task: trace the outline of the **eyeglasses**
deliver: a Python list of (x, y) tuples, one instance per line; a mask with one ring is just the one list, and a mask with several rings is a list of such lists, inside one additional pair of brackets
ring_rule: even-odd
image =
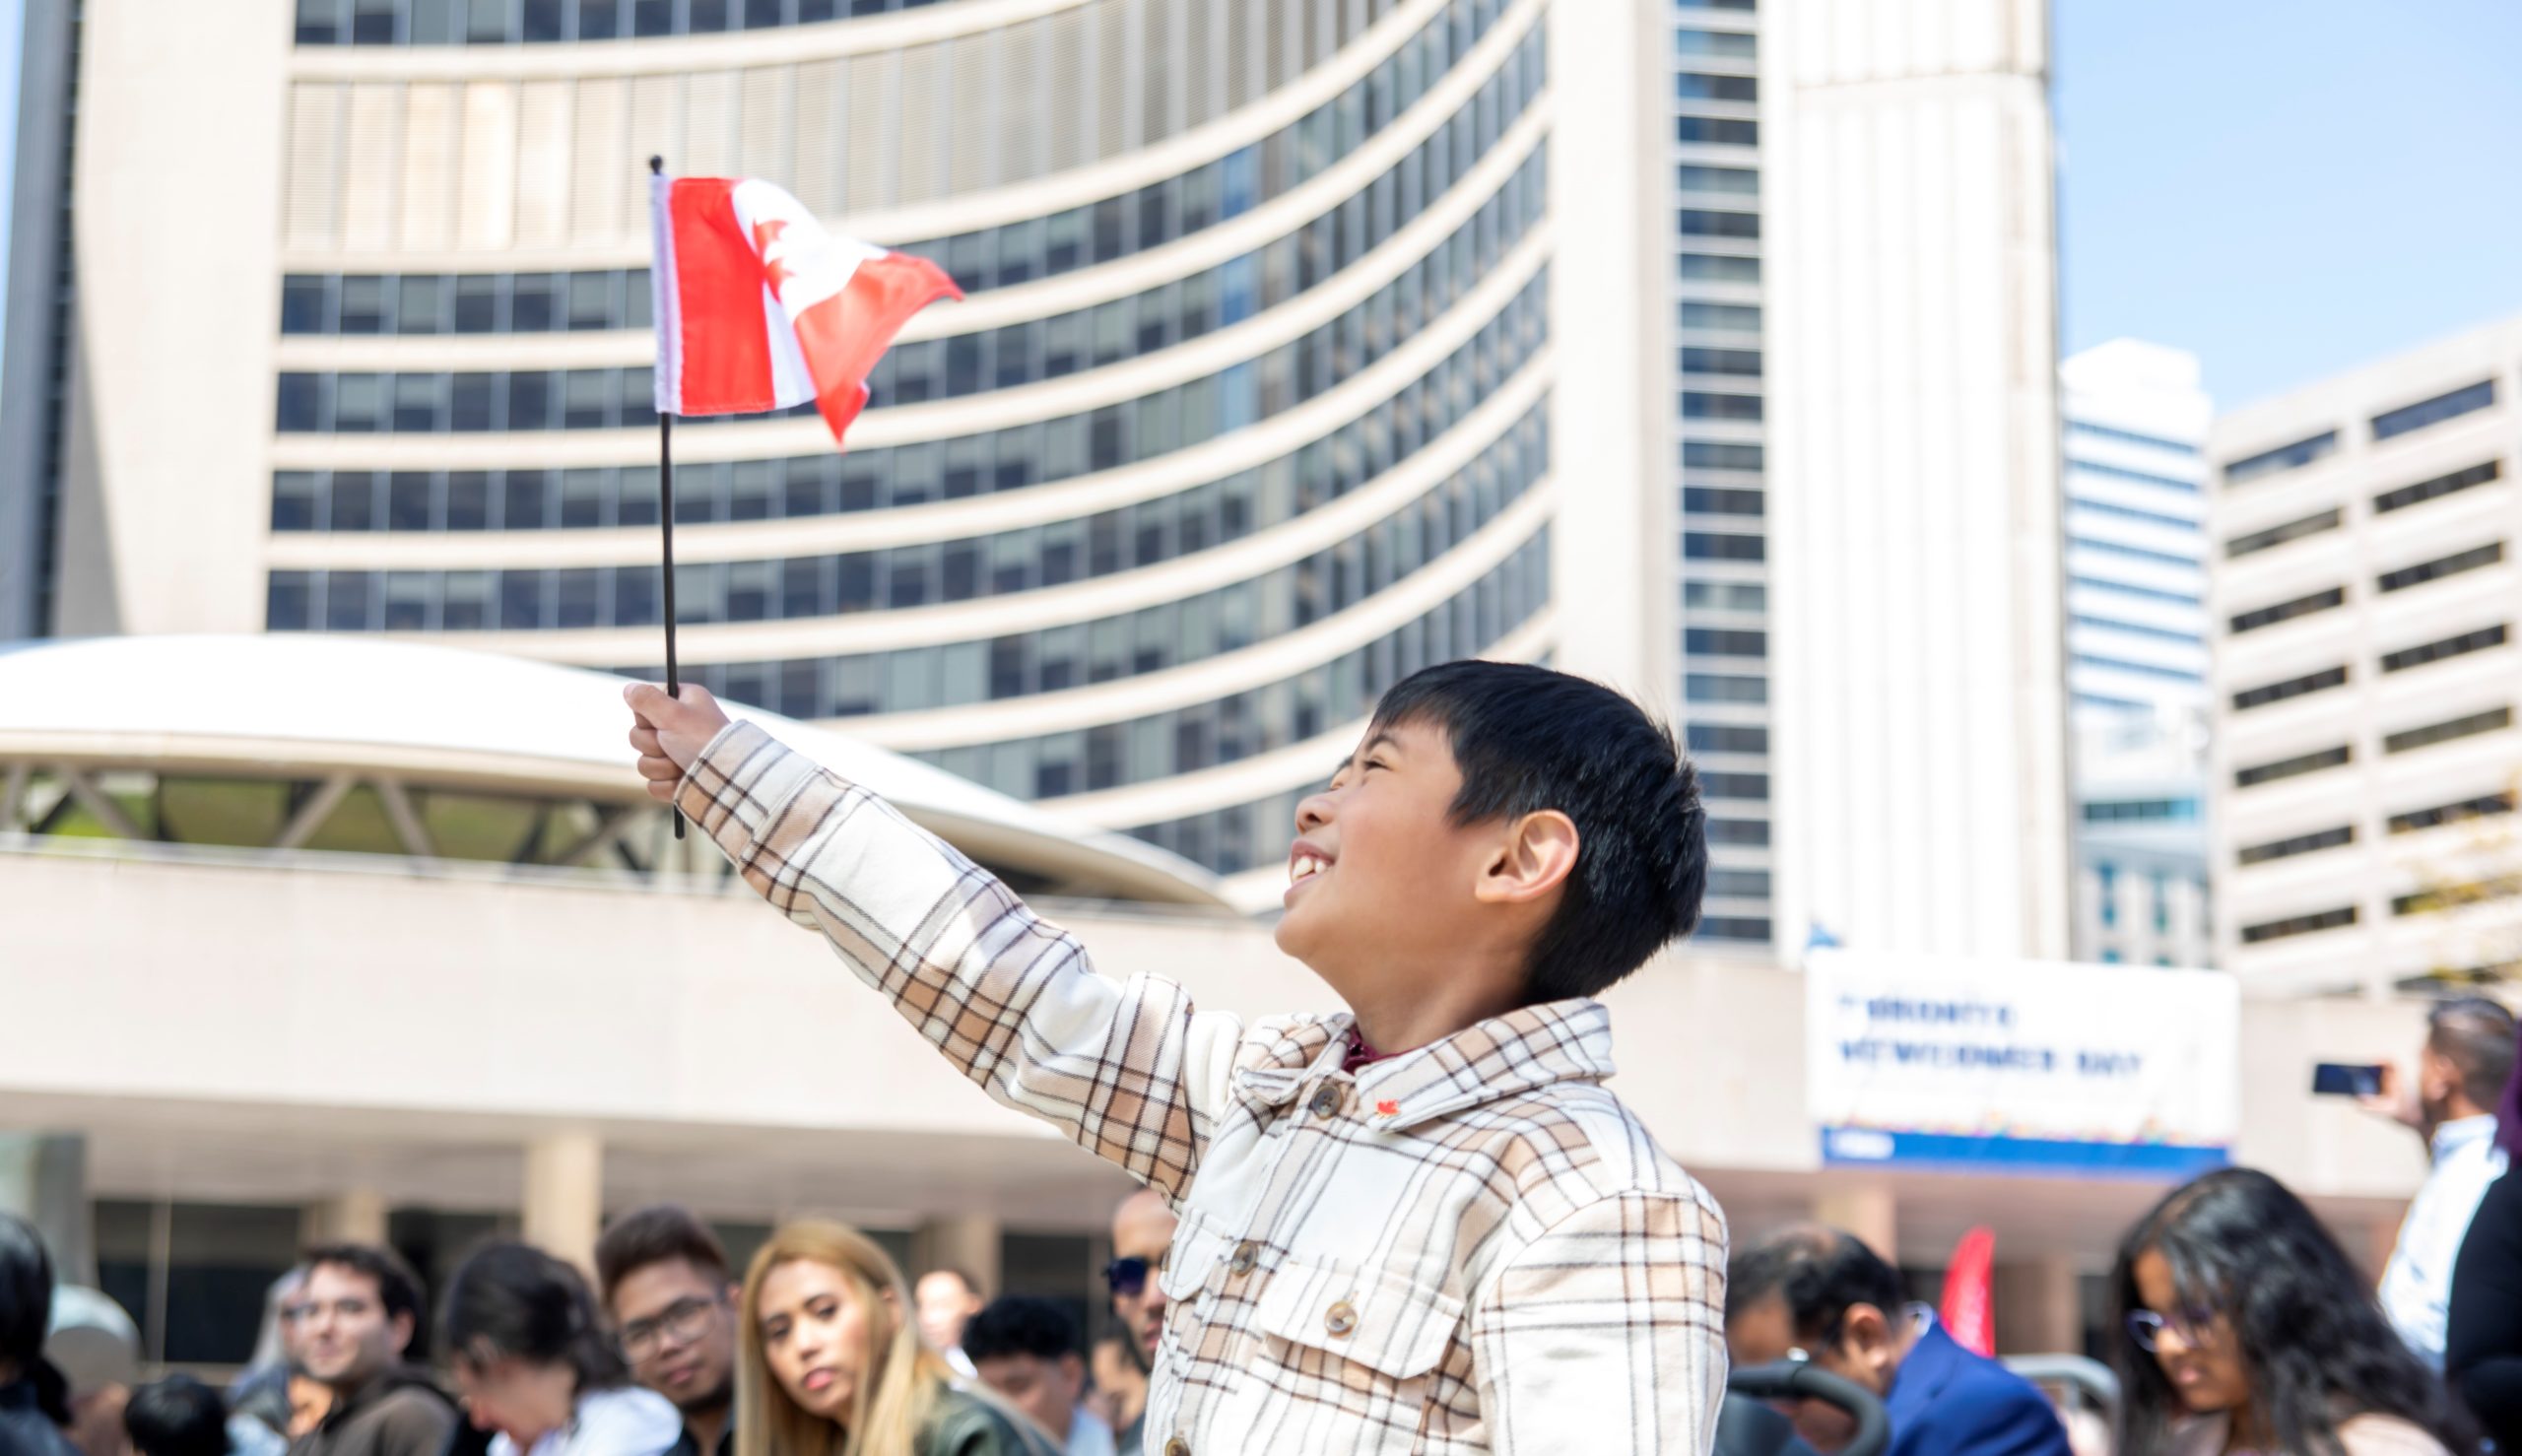
[(328, 1310), (339, 1320), (356, 1320), (368, 1314), (375, 1307), (370, 1300), (355, 1296), (333, 1301), (329, 1304), (315, 1300), (293, 1301), (282, 1308), (284, 1322), (299, 1324), (314, 1321)]
[(655, 1316), (627, 1323), (621, 1327), (620, 1338), (625, 1355), (636, 1362), (657, 1353), (663, 1339), (670, 1338), (678, 1345), (692, 1342), (705, 1331), (709, 1315), (720, 1305), (721, 1300), (688, 1297), (677, 1301)]
[(2128, 1335), (2141, 1350), (2151, 1353), (2158, 1351), (2161, 1333), (2169, 1328), (2184, 1344), (2194, 1346), (2202, 1343), (2202, 1333), (2211, 1326), (2216, 1316), (2212, 1312), (2191, 1310), (2170, 1318), (2150, 1310), (2136, 1310), (2125, 1316)]
[(1136, 1296), (1144, 1291), (1152, 1266), (1149, 1260), (1137, 1256), (1112, 1259), (1102, 1271), (1112, 1294), (1119, 1296)]

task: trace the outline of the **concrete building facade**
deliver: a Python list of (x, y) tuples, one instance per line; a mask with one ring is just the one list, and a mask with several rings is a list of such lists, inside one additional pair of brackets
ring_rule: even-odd
[(2514, 714), (2522, 658), (2513, 635), (2522, 580), (2512, 548), (2522, 509), (2514, 481), (2522, 321), (2505, 320), (2219, 417), (2208, 452), (2216, 473), (2212, 593), (2217, 719), (2212, 825), (2220, 962), (2254, 985), (2316, 992), (2505, 977), (2522, 955), (2522, 864), (2509, 829), (2522, 755)]

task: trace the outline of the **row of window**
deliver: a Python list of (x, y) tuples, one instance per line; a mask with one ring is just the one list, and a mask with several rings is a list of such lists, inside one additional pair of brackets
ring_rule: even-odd
[(1684, 115), (1676, 118), (1676, 140), (1682, 144), (1757, 146), (1759, 139), (1759, 125), (1757, 120)]
[(1685, 726), (1686, 748), (1692, 754), (1765, 754), (1768, 750), (1768, 730), (1761, 726), (1694, 722)]
[[(1123, 413), (1116, 440), (1080, 436), (1073, 419), (946, 442), (774, 460), (682, 465), (677, 469), (677, 521), (696, 524), (891, 508), (1014, 489), (1081, 474), (1139, 437), (1135, 411)], [(593, 528), (654, 524), (658, 510), (657, 477), (652, 467), (604, 467), (563, 471), (450, 472), (280, 472), (274, 477), (274, 530), (443, 530)], [(1250, 499), (1264, 523), (1346, 494), (1451, 429), (1523, 365), (1538, 345), (1539, 296), (1531, 293), (1435, 368), (1331, 434), (1252, 470), (1193, 490), (1219, 492), (1218, 539), (1250, 513), (1231, 502)], [(1205, 503), (1185, 500), (1177, 509), (1207, 519)]]
[(1683, 56), (1709, 56), (1732, 59), (1752, 60), (1757, 58), (1756, 36), (1748, 33), (1703, 31), (1692, 29), (1681, 29), (1676, 32), (1676, 51)]
[(1685, 610), (1692, 610), (1757, 614), (1765, 612), (1765, 586), (1756, 582), (1718, 581), (1688, 581), (1683, 584), (1683, 599)]
[(2198, 483), (2121, 466), (2074, 458), (2067, 460), (2070, 475), (2081, 474), (2111, 478), (2152, 487), (2197, 495), (2200, 489)]
[(1684, 677), (1684, 697), (1687, 702), (1706, 704), (1764, 705), (1767, 701), (1767, 683), (1764, 677), (1739, 674), (1686, 673)]
[[(278, 377), (277, 428), (286, 433), (476, 432), (618, 428), (652, 423), (653, 369), (643, 366), (503, 372), (338, 373), (285, 372)], [(1539, 216), (1542, 194), (1537, 167), (1529, 185), (1496, 194), (1449, 239), (1345, 314), (1270, 354), (1173, 391), (1220, 384), (1240, 373), (1256, 413), (1233, 423), (1252, 423), (1326, 390), (1409, 340), (1477, 284)], [(870, 391), (889, 404), (914, 403), (1032, 382), (1166, 347), (1186, 316), (1205, 334), (1225, 311), (1248, 317), (1254, 301), (1248, 294), (1222, 300), (1203, 288), (1187, 303), (1178, 285), (1083, 312), (983, 333), (896, 345), (869, 374)], [(1129, 314), (1146, 301), (1156, 333), (1128, 332)], [(1087, 324), (1108, 310), (1116, 331), (1108, 338), (1090, 338)]]
[(1761, 276), (1760, 261), (1758, 257), (1729, 254), (1686, 253), (1678, 255), (1679, 276), (1686, 282), (1759, 285)]
[(2330, 430), (2223, 465), (2222, 474), (2226, 487), (2237, 486), (2308, 465), (2335, 452), (2339, 443), (2337, 431)]
[(1685, 531), (1683, 538), (1683, 556), (1686, 561), (1709, 561), (1760, 562), (1765, 560), (1765, 538), (1760, 536), (1702, 531)]
[[(2098, 919), (2101, 928), (2116, 929), (2120, 923), (2119, 865), (2106, 860), (2095, 862)], [(2147, 875), (2151, 886), (2154, 930), (2157, 935), (2168, 935), (2171, 929), (2172, 878), (2167, 872), (2157, 869)], [(2203, 904), (2206, 888), (2202, 882), (2187, 882)], [(2101, 960), (2114, 962), (2118, 958), (2115, 951), (2104, 950)], [(2157, 964), (2169, 964), (2168, 959), (2158, 958)]]
[(1679, 303), (1679, 325), (1682, 329), (1747, 333), (1759, 333), (1762, 326), (1762, 312), (1760, 306), (1686, 300)]
[[(1158, 561), (1208, 549), (1228, 534), (1248, 534), (1252, 502), (1207, 488), (1141, 507), (991, 536), (851, 554), (679, 565), (676, 576), (677, 620), (690, 624), (812, 619), (879, 609), (901, 609), (1029, 591), (1124, 570), (1136, 556)], [(553, 569), (273, 572), (266, 616), (272, 630), (535, 630), (646, 627), (661, 621), (659, 567), (639, 565)], [(1380, 522), (1305, 564), (1223, 589), (1233, 596), (1227, 619), (1267, 634), (1296, 627), (1388, 587), (1469, 538), (1547, 473), (1548, 437), (1538, 411), (1462, 469)]]
[(2203, 606), (2203, 599), (2197, 594), (2132, 584), (2084, 575), (2070, 575), (2068, 579), (2070, 587), (2089, 590), (2111, 592), (2146, 600), (2190, 607)]
[(2192, 685), (2204, 684), (2204, 675), (2200, 670), (2180, 668), (2086, 653), (2075, 653), (2070, 658), (2071, 666), (2094, 671), (2122, 673)]
[(2356, 837), (2353, 825), (2339, 827), (2240, 848), (2236, 853), (2237, 865), (2246, 866), (2294, 857), (2352, 843)]
[(2345, 599), (2344, 587), (2334, 587), (2231, 616), (2228, 627), (2234, 635), (2343, 606)]
[(1766, 632), (1759, 629), (1717, 629), (1692, 627), (1684, 629), (1683, 650), (1687, 655), (1765, 658)]
[(2144, 509), (2081, 496), (2070, 498), (2071, 516), (2078, 512), (2132, 520), (2149, 525), (2173, 529), (2185, 532), (2197, 532), (2204, 524), (2196, 518)]
[[(1118, 722), (1058, 733), (920, 753), (914, 756), (1018, 798), (1048, 798), (1155, 781), (1288, 748), (1364, 715), (1384, 687), (1429, 664), (1478, 655), (1527, 621), (1548, 596), (1546, 533), (1445, 603), (1365, 646), (1290, 678), (1215, 700)], [(883, 677), (861, 658), (807, 659), (781, 662), (723, 664), (694, 670), (692, 679), (730, 698), (801, 718), (854, 715), (876, 691)], [(1049, 659), (1034, 665), (1046, 685), (1074, 672), (1075, 662)], [(994, 660), (992, 671), (1014, 669)]]
[(300, 45), (411, 45), (551, 43), (705, 33), (816, 23), (921, 8), (938, 0), (296, 0), (295, 39)]
[[(2395, 755), (2505, 729), (2513, 723), (2513, 710), (2509, 705), (2466, 714), (2447, 720), (2390, 733), (2383, 740), (2385, 754)], [(2348, 764), (2354, 759), (2351, 746), (2340, 745), (2266, 763), (2238, 768), (2234, 776), (2236, 788), (2244, 788)]]
[[(2495, 381), (2490, 378), (2422, 401), (2373, 416), (2368, 423), (2373, 440), (2380, 442), (2495, 405)], [(2237, 485), (2299, 468), (2336, 452), (2339, 446), (2339, 433), (2334, 430), (2225, 464), (2222, 470), (2226, 485)]]
[(1758, 80), (1751, 76), (1716, 75), (1686, 71), (1676, 73), (1676, 100), (1713, 100), (1741, 102), (1758, 102)]
[[(2503, 563), (2504, 543), (2497, 541), (2377, 574), (2375, 582), (2378, 593), (2388, 594)], [(2333, 587), (2233, 616), (2229, 625), (2234, 633), (2244, 632), (2341, 606), (2345, 600), (2345, 588)], [(2336, 511), (2324, 513), (2335, 518)]]
[(2160, 628), (2119, 619), (2108, 619), (2082, 614), (2069, 614), (2069, 626), (2144, 637), (2202, 649), (2205, 644), (2200, 634), (2194, 631)]
[(2500, 460), (2490, 460), (2477, 465), (2379, 494), (2372, 498), (2372, 509), (2377, 514), (2392, 512), (2493, 482), (2500, 478)]
[(1683, 391), (1679, 398), (1679, 413), (1683, 419), (1729, 421), (1755, 423), (1761, 421), (1764, 415), (1764, 402), (1762, 396), (1705, 391)]
[(2379, 661), (2383, 672), (2388, 673), (2405, 670), (2502, 645), (2508, 640), (2508, 626), (2500, 624), (2383, 654)]
[[(1168, 346), (1224, 327), (1316, 286), (1382, 242), (1454, 185), (1494, 140), (1489, 128), (1502, 128), (1524, 112), (1542, 80), (1542, 33), (1536, 30), (1517, 53), (1455, 116), (1375, 181), (1269, 245), (1147, 295), (998, 331), (1055, 336), (1049, 344), (1000, 343), (971, 373), (1004, 388), (1048, 376), (1023, 363), (1039, 355), (1074, 363), (1093, 351), (1096, 364)], [(556, 274), (292, 275), (283, 282), (283, 334), (472, 334), (647, 328), (653, 315), (648, 269), (638, 268)], [(1231, 193), (1217, 200), (1178, 179), (1140, 190), (1135, 232), (1119, 198), (1095, 205), (1088, 225), (1095, 262), (1124, 255), (1138, 236), (1164, 238), (1172, 222), (1207, 227), (1213, 213), (1234, 216), (1252, 206), (1242, 167), (1228, 167)], [(1084, 265), (1064, 248), (1057, 261), (1021, 250), (993, 251), (1000, 231), (902, 246), (947, 268), (967, 294)], [(1503, 192), (1537, 211), (1543, 185), (1538, 155)], [(942, 360), (919, 376), (953, 372)]]
[(2465, 884), (2431, 888), (2395, 896), (2391, 902), (2393, 915), (2400, 916), (2427, 913), (2489, 900), (2508, 898), (2522, 893), (2522, 875), (2505, 875)]
[(2091, 824), (2197, 822), (2201, 817), (2201, 802), (2195, 796), (2129, 800), (2095, 800), (2081, 805), (2081, 816), (2084, 822)]
[(2192, 442), (2180, 441), (2139, 431), (2078, 420), (2068, 420), (2065, 427), (2068, 435), (2141, 445), (2180, 454), (2193, 456), (2199, 453), (2199, 446)]
[(2467, 820), (2512, 813), (2515, 806), (2513, 794), (2497, 792), (2392, 815), (2387, 822), (2388, 831), (2393, 834), (2414, 832)]
[(2334, 507), (2309, 516), (2228, 539), (2224, 547), (2228, 559), (2251, 555), (2310, 536), (2340, 528), (2343, 520), (2342, 512)]
[(2240, 938), (2244, 944), (2255, 944), (2354, 925), (2358, 919), (2357, 908), (2350, 905), (2241, 927)]
[(1759, 518), (1764, 515), (1764, 492), (1755, 490), (1729, 489), (1692, 486), (1683, 490), (1683, 510), (1692, 514), (1725, 515)]

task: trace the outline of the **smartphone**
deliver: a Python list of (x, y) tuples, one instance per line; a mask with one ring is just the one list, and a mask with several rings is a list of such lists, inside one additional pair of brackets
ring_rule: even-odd
[(2381, 1090), (2383, 1068), (2378, 1064), (2345, 1064), (2324, 1062), (2315, 1065), (2312, 1086), (2312, 1093), (2328, 1095), (2368, 1096), (2378, 1095)]

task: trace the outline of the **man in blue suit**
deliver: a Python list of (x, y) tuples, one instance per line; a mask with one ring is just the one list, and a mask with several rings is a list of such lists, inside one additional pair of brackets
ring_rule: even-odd
[[(1852, 1234), (1819, 1225), (1800, 1225), (1777, 1232), (1735, 1255), (1729, 1267), (1725, 1332), (1731, 1359), (1738, 1367), (1802, 1357), (1882, 1397), (1892, 1425), (1891, 1456), (2071, 1456), (2066, 1433), (2050, 1405), (2035, 1387), (1996, 1362), (1965, 1350), (1941, 1329), (1931, 1309), (1906, 1303), (1898, 1273)], [(1823, 1454), (1839, 1451), (1854, 1432), (1851, 1418), (1817, 1401), (1805, 1401), (1789, 1412), (1802, 1438)]]

